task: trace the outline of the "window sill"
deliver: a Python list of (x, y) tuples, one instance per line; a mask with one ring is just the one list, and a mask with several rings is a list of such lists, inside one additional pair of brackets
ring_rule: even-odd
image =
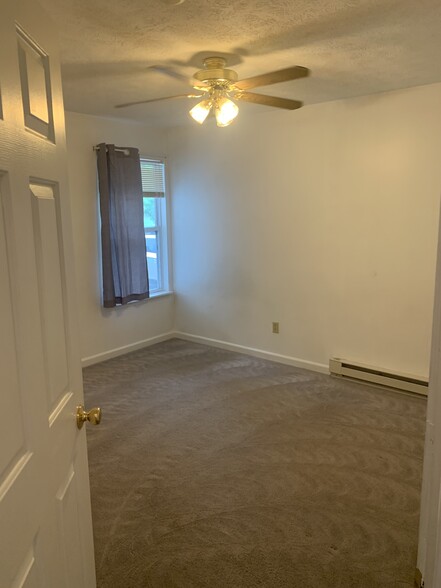
[(172, 291), (158, 291), (160, 292), (155, 292), (150, 294), (150, 296), (147, 300), (173, 295), (175, 293)]

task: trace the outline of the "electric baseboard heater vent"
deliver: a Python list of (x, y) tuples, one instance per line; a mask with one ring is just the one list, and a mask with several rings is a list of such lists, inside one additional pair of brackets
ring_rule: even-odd
[(428, 380), (406, 374), (399, 374), (357, 363), (353, 363), (339, 358), (331, 358), (329, 361), (329, 369), (331, 374), (340, 377), (344, 377), (372, 384), (427, 396), (428, 390)]

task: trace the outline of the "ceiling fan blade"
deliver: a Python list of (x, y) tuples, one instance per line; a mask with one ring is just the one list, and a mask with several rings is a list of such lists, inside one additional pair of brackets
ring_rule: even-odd
[(139, 101), (127, 103), (116, 105), (115, 108), (123, 108), (141, 104), (145, 104), (155, 102), (166, 100), (182, 98), (201, 98), (203, 95), (187, 94), (182, 94), (180, 95), (170, 96)]
[(239, 81), (235, 84), (236, 88), (245, 90), (261, 86), (269, 85), (297, 79), (308, 76), (310, 72), (307, 68), (300, 66), (294, 66), (288, 68), (244, 79)]
[(264, 105), (267, 106), (292, 110), (300, 108), (303, 104), (302, 102), (295, 100), (258, 94), (254, 93), (246, 92), (242, 92), (233, 99), (242, 100), (246, 102)]

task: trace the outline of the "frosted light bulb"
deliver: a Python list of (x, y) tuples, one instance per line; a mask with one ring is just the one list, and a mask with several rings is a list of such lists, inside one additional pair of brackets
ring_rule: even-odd
[(237, 115), (239, 110), (238, 106), (233, 102), (226, 97), (220, 99), (217, 103), (215, 111), (217, 126), (223, 127), (227, 126), (233, 122)]
[(197, 122), (201, 125), (205, 120), (210, 112), (211, 106), (211, 102), (208, 100), (204, 100), (192, 108), (189, 112), (190, 116)]

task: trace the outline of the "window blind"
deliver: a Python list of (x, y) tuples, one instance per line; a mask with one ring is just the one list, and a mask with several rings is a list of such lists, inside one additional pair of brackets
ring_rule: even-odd
[(164, 167), (164, 163), (160, 161), (141, 159), (140, 161), (141, 171), (142, 187), (143, 195), (146, 197), (165, 197)]

